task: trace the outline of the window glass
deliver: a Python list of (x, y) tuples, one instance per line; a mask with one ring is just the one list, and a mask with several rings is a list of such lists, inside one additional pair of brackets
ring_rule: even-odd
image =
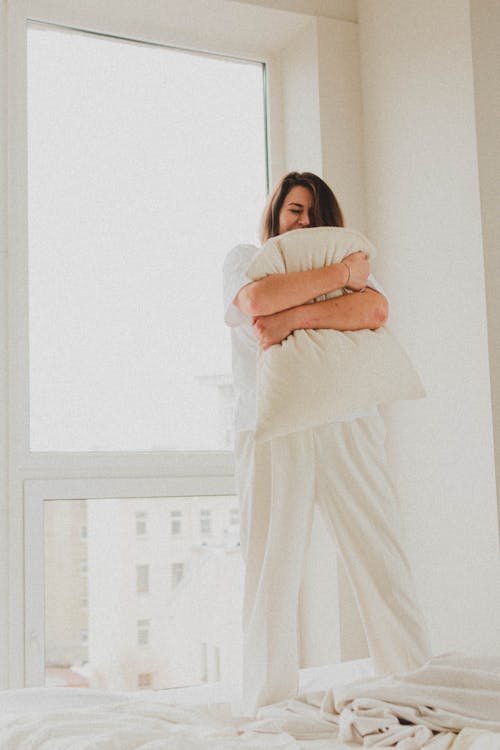
[(222, 260), (233, 245), (257, 241), (258, 224), (266, 196), (266, 161), (264, 65), (29, 23), (28, 44), (30, 446), (33, 451), (208, 450), (232, 448), (232, 397), (229, 334), (223, 323), (222, 290)]

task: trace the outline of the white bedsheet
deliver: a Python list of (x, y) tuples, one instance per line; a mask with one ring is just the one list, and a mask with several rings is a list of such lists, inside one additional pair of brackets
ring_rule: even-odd
[(416, 750), (425, 746), (426, 750), (500, 750), (500, 658), (482, 659), (456, 654), (445, 654), (432, 659), (418, 671), (381, 678), (366, 677), (366, 664), (358, 665), (358, 678), (352, 683), (353, 671), (338, 669), (304, 670), (301, 674), (301, 693), (298, 699), (262, 708), (256, 720), (232, 715), (229, 701), (219, 701), (224, 693), (223, 688), (200, 688), (190, 695), (197, 705), (182, 704), (179, 691), (142, 692), (130, 694), (68, 689), (32, 689), (0, 692), (0, 750), (202, 750), (227, 750), (273, 748), (277, 750), (342, 750), (364, 746), (396, 747), (400, 750)]

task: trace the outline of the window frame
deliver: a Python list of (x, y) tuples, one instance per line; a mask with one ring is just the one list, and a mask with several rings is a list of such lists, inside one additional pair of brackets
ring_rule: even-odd
[[(285, 150), (282, 140), (282, 103), (279, 47), (249, 38), (246, 43), (234, 40), (233, 25), (226, 20), (231, 13), (251, 11), (235, 8), (240, 4), (214, 1), (216, 8), (210, 18), (221, 17), (221, 24), (213, 22), (213, 39), (208, 35), (206, 25), (198, 18), (177, 27), (165, 22), (174, 0), (169, 0), (160, 7), (152, 0), (147, 0), (139, 6), (131, 0), (110, 0), (105, 7), (91, 7), (76, 0), (20, 0), (6, 5), (7, 73), (7, 123), (9, 160), (6, 179), (8, 226), (8, 386), (9, 390), (7, 459), (8, 465), (8, 574), (5, 597), (8, 589), (8, 648), (6, 656), (6, 688), (44, 685), (43, 502), (52, 499), (155, 497), (234, 494), (234, 463), (231, 451), (33, 452), (29, 450), (29, 301), (27, 207), (27, 167), (26, 56), (27, 24), (29, 20), (138, 41), (252, 60), (265, 64), (266, 115), (269, 177), (271, 182), (283, 171)], [(267, 33), (282, 33), (278, 30), (267, 29)]]

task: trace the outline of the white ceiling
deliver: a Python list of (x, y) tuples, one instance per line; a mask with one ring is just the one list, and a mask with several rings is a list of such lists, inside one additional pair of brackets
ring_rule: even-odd
[(280, 10), (310, 15), (328, 17), (348, 21), (357, 22), (357, 0), (232, 0), (238, 2), (255, 5), (264, 6)]

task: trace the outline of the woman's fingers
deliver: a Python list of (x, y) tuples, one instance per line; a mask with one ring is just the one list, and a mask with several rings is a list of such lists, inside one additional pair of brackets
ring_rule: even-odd
[(264, 350), (275, 344), (281, 343), (291, 332), (290, 322), (286, 310), (266, 316), (258, 316), (253, 319), (253, 331), (260, 347)]
[(343, 262), (348, 264), (351, 272), (349, 281), (348, 288), (355, 291), (360, 291), (365, 287), (370, 271), (369, 259), (366, 252), (361, 250), (346, 256), (343, 260)]

